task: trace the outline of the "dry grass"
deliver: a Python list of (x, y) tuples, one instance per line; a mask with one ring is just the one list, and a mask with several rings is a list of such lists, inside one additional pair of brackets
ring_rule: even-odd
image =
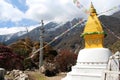
[[(57, 75), (52, 77), (48, 77), (43, 74), (41, 74), (38, 70), (36, 71), (25, 71), (25, 73), (29, 76), (29, 80), (60, 80), (66, 76), (66, 73), (61, 73)], [(15, 79), (12, 77), (14, 76), (8, 75), (4, 76), (7, 78), (5, 79), (11, 80)]]
[(46, 76), (47, 80), (60, 80), (66, 76), (66, 74), (65, 73), (61, 73), (57, 75), (52, 77), (47, 77)]
[(47, 80), (45, 76), (42, 74), (41, 74), (37, 71), (29, 71), (25, 72), (28, 74), (30, 80)]
[(60, 80), (66, 76), (66, 74), (65, 73), (61, 73), (55, 76), (51, 77), (44, 76), (44, 74), (42, 74), (37, 71), (29, 71), (25, 72), (29, 75), (30, 80)]

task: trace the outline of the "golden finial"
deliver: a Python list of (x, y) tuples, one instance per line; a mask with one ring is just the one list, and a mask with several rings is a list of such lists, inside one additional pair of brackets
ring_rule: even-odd
[(96, 9), (94, 7), (92, 1), (91, 3), (90, 14), (91, 15), (97, 14), (96, 11)]

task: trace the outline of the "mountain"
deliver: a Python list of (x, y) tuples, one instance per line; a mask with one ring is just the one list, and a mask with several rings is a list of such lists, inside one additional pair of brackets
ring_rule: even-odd
[[(26, 31), (21, 31), (16, 33), (4, 35), (0, 35), (0, 42), (7, 44), (7, 45), (20, 39), (27, 37), (31, 37), (33, 41), (34, 40), (38, 40), (39, 38), (39, 27), (37, 27), (31, 31), (27, 33)], [(58, 24), (54, 22), (51, 22), (45, 25), (45, 31), (51, 31), (55, 30), (56, 29), (53, 29), (58, 27)], [(35, 35), (36, 35), (36, 36), (35, 37)]]
[[(61, 34), (65, 31), (70, 28), (80, 20), (78, 19), (74, 18), (76, 19), (71, 20), (73, 21), (67, 21), (69, 22), (59, 24), (55, 23), (51, 22), (53, 23), (49, 23), (45, 25), (44, 40), (44, 41), (48, 42), (52, 41), (55, 37)], [(40, 31), (39, 33), (39, 27), (38, 27), (33, 30), (29, 32), (29, 33), (24, 35), (19, 38), (20, 39), (24, 38), (28, 35), (32, 40), (37, 41), (39, 40), (39, 35)], [(61, 37), (51, 44), (53, 46), (57, 46), (57, 44), (59, 44), (62, 40), (63, 39), (65, 38), (65, 35)], [(67, 35), (72, 35), (70, 34), (75, 33), (72, 29), (69, 34), (68, 32)], [(51, 27), (52, 25), (52, 29)]]
[[(102, 15), (104, 16), (100, 16), (99, 18), (102, 24), (103, 24), (103, 28), (106, 33), (107, 33), (107, 35), (104, 40), (105, 40), (104, 42), (104, 46), (108, 48), (112, 46), (115, 42), (120, 41), (120, 39), (117, 38), (120, 37), (120, 19), (112, 16), (108, 16)], [(77, 27), (65, 35), (63, 36), (61, 41), (59, 41), (59, 43), (55, 45), (55, 48), (58, 49), (69, 49), (73, 51), (77, 51), (78, 53), (79, 49), (80, 49), (84, 47), (84, 42), (83, 38), (80, 37), (80, 35), (83, 31), (84, 26), (80, 27)]]
[[(77, 18), (73, 19), (72, 21), (69, 21), (65, 23), (58, 23), (60, 24), (53, 22), (51, 22), (45, 25), (44, 28), (45, 34), (44, 32), (44, 37), (45, 41), (49, 42), (50, 41), (55, 37), (59, 35), (65, 31), (66, 30), (70, 28), (71, 26), (79, 21), (79, 19), (75, 19)], [(5, 41), (5, 43), (9, 44), (19, 39), (22, 39), (26, 37), (30, 37), (32, 40), (37, 41), (39, 40), (39, 36), (40, 32), (39, 31), (39, 27), (36, 27), (36, 28), (25, 34), (21, 36), (15, 37), (11, 36), (13, 37), (11, 38), (10, 39)], [(2, 39), (1, 36), (0, 39)], [(9, 34), (8, 36), (10, 37)], [(3, 36), (5, 36), (4, 34)]]
[[(70, 28), (78, 22), (79, 22), (79, 17), (78, 19), (76, 18), (75, 18), (71, 21), (69, 21), (65, 23), (60, 23), (60, 24), (53, 22), (51, 22), (45, 25), (45, 26), (44, 41), (48, 42), (52, 41), (55, 37), (61, 34), (66, 31), (66, 30)], [(68, 39), (68, 41), (69, 43), (67, 45), (65, 41), (69, 38), (71, 37), (69, 36), (75, 36), (77, 31), (78, 34), (81, 34), (78, 32), (80, 31), (81, 33), (82, 31), (79, 30), (82, 30), (81, 27), (81, 25), (77, 25), (79, 26), (77, 27), (76, 28), (71, 30), (71, 31), (59, 38), (51, 44), (51, 45), (55, 47), (55, 49), (59, 49), (60, 48), (61, 50), (61, 47), (58, 46), (61, 46), (63, 44), (67, 46), (69, 46), (70, 45), (70, 47), (70, 48), (68, 48), (69, 50), (72, 46), (73, 49), (74, 47), (74, 45), (71, 45), (69, 44), (72, 42), (70, 41), (70, 43)], [(32, 40), (37, 41), (39, 40), (39, 35), (40, 31), (39, 33), (39, 27), (36, 27), (36, 28), (26, 34), (23, 35), (15, 38), (13, 37), (5, 42), (7, 44), (11, 44), (13, 42), (17, 41), (18, 39), (22, 39), (26, 37), (30, 37)], [(78, 35), (78, 37), (76, 38), (76, 42), (72, 41), (73, 42), (76, 43), (77, 46), (77, 42), (79, 45), (79, 41), (80, 35)], [(72, 40), (75, 40), (74, 37)], [(81, 24), (84, 25), (84, 24), (85, 23)]]
[(100, 21), (104, 24), (103, 27), (106, 33), (107, 33), (107, 37), (105, 39), (105, 43), (104, 43), (106, 47), (110, 47), (113, 43), (119, 40), (118, 37), (120, 37), (120, 26), (119, 28), (120, 24), (120, 19), (115, 17), (109, 16), (101, 16), (100, 19)]
[(4, 42), (10, 39), (13, 34), (9, 34), (5, 35), (0, 35), (0, 42)]
[[(36, 27), (36, 28), (27, 33), (28, 34), (23, 35), (20, 37), (18, 38), (21, 39), (26, 37), (30, 37), (32, 40), (37, 41), (39, 40), (40, 34), (40, 27)], [(51, 32), (56, 30), (55, 29), (59, 28), (60, 25), (62, 25), (54, 22), (51, 22), (47, 24), (44, 26), (44, 36), (47, 37), (47, 35), (51, 35), (50, 31)]]
[(113, 17), (120, 18), (120, 11), (117, 12), (112, 15)]
[[(80, 37), (80, 35), (83, 31), (85, 23), (84, 21), (83, 23), (79, 25), (73, 29), (69, 31), (69, 32), (62, 36), (52, 43), (51, 44), (55, 49), (59, 50), (64, 49), (68, 49), (76, 52), (76, 54), (79, 50), (80, 49), (84, 47), (84, 42), (83, 38)], [(107, 33), (107, 37), (105, 37), (104, 46), (106, 47), (110, 47), (116, 42), (120, 40), (117, 37), (117, 36), (120, 37), (120, 18), (115, 17), (114, 14), (113, 15), (109, 16), (107, 16), (103, 15), (99, 17), (100, 20), (103, 25), (103, 28), (106, 33)], [(64, 32), (69, 29), (74, 25), (80, 21), (80, 19), (79, 18), (75, 18), (71, 21), (69, 21), (65, 23), (60, 23), (60, 24), (53, 22), (51, 22), (45, 25), (44, 40), (44, 41), (49, 43), (51, 41), (57, 36), (63, 34), (63, 32)], [(24, 37), (29, 37), (33, 40), (35, 41), (39, 41), (39, 27), (36, 27), (36, 28), (29, 32), (28, 33), (16, 38), (8, 40), (6, 43), (9, 44), (16, 41), (16, 40), (26, 38)], [(118, 12), (116, 13), (115, 14), (116, 15), (120, 13)]]
[(0, 42), (6, 43), (6, 42), (10, 40), (15, 39), (27, 33), (25, 32), (27, 31), (21, 31), (19, 32), (10, 34), (4, 35), (0, 35)]
[(120, 51), (120, 40), (116, 41), (113, 45), (110, 46), (111, 51), (115, 53), (115, 52)]

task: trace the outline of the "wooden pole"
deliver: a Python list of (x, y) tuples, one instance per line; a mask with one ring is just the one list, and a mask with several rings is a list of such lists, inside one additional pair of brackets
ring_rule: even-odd
[(41, 20), (42, 26), (40, 28), (40, 48), (39, 61), (39, 70), (42, 65), (43, 63), (43, 37), (44, 29), (44, 25), (43, 20)]

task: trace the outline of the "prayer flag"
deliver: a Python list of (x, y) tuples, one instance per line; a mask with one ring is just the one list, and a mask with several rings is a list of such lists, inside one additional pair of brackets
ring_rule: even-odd
[(79, 23), (82, 23), (83, 21), (83, 19), (81, 19), (80, 18)]
[(81, 2), (77, 1), (76, 4), (78, 8), (82, 8), (83, 6), (79, 3)]
[(90, 10), (85, 9), (84, 12), (87, 14), (91, 13), (88, 11)]
[(74, 4), (77, 4), (75, 5), (79, 8), (82, 8), (84, 6), (81, 4), (80, 3), (78, 0), (73, 0)]

